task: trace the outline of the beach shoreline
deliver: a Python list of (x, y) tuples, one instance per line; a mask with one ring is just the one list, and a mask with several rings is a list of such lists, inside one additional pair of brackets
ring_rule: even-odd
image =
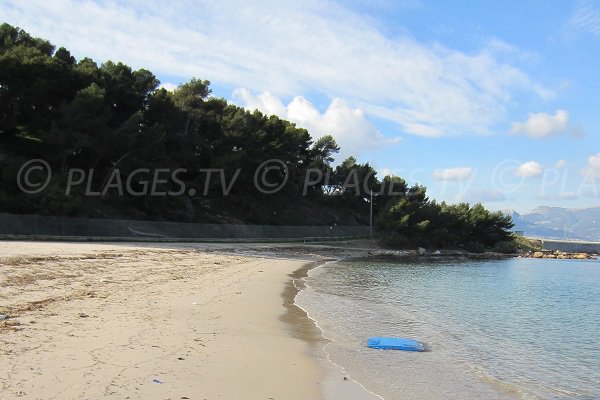
[[(456, 398), (467, 399), (492, 398), (497, 399), (516, 399), (512, 387), (492, 381), (468, 364), (446, 357), (454, 352), (436, 329), (415, 329), (416, 326), (424, 326), (422, 320), (396, 306), (397, 299), (390, 299), (390, 304), (381, 302), (381, 291), (390, 288), (374, 277), (373, 270), (367, 264), (373, 262), (374, 258), (368, 258), (362, 263), (354, 259), (344, 259), (312, 269), (306, 281), (306, 289), (299, 294), (297, 302), (317, 324), (329, 343), (324, 349), (331, 364), (341, 367), (367, 391), (377, 398), (402, 398), (419, 400)], [(366, 339), (373, 334), (383, 336), (397, 336), (413, 338), (424, 342), (430, 351), (422, 352), (390, 352), (366, 349)], [(380, 266), (389, 265), (390, 269), (402, 270), (404, 266), (409, 267), (414, 259), (401, 258), (395, 263), (387, 259), (376, 259)], [(376, 291), (373, 300), (369, 299), (368, 289)], [(419, 258), (429, 263), (435, 260), (427, 258)], [(359, 270), (364, 270), (363, 275), (357, 275)]]
[(283, 293), (284, 301), (287, 311), (281, 318), (291, 327), (292, 334), (296, 337), (307, 342), (311, 345), (312, 355), (319, 365), (321, 373), (321, 397), (326, 400), (334, 399), (357, 400), (382, 400), (383, 398), (371, 392), (360, 383), (352, 378), (343, 367), (332, 361), (326, 348), (331, 341), (327, 339), (316, 321), (309, 316), (306, 310), (296, 303), (296, 297), (306, 286), (304, 279), (309, 276), (310, 271), (320, 267), (329, 262), (335, 262), (339, 259), (325, 259), (308, 263), (290, 275), (291, 279)]
[(156, 247), (130, 245), (3, 242), (0, 246), (1, 261), (0, 282), (2, 288), (0, 313), (11, 317), (4, 321), (0, 338), (3, 356), (0, 362), (0, 398), (154, 398), (159, 399), (202, 398), (293, 399), (320, 398), (320, 370), (311, 356), (308, 343), (289, 334), (287, 325), (279, 317), (286, 311), (282, 301), (282, 290), (290, 280), (289, 276), (305, 264), (304, 260), (275, 259), (205, 252), (194, 248), (166, 246)]
[[(0, 343), (4, 356), (0, 362), (0, 398), (76, 398), (80, 397), (147, 398), (240, 398), (265, 398), (296, 398), (369, 400), (382, 398), (370, 392), (330, 358), (325, 348), (329, 343), (317, 323), (295, 301), (310, 270), (334, 260), (412, 260), (410, 253), (351, 246), (250, 243), (92, 243), (0, 241), (0, 314), (11, 318), (0, 322)], [(454, 258), (450, 253), (436, 259)], [(114, 356), (119, 362), (107, 362)]]
[(9, 318), (0, 322), (0, 398), (109, 398), (180, 399), (185, 398), (306, 399), (341, 398), (361, 400), (373, 398), (339, 369), (327, 362), (322, 348), (327, 342), (316, 325), (294, 302), (307, 271), (328, 259), (314, 254), (280, 252), (268, 244), (242, 246), (193, 244), (0, 242), (0, 313)]

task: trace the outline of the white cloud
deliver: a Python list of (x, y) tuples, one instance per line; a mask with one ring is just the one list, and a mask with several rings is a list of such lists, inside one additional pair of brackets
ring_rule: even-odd
[(566, 131), (568, 126), (569, 116), (568, 112), (564, 110), (557, 110), (553, 116), (546, 113), (529, 113), (528, 118), (525, 122), (514, 122), (511, 129), (511, 133), (518, 134), (523, 134), (538, 139), (558, 135)]
[(166, 89), (168, 91), (174, 91), (178, 86), (178, 84), (177, 84), (166, 82), (162, 83), (161, 83), (159, 87), (162, 88)]
[(394, 175), (391, 169), (387, 168), (384, 167), (384, 168), (378, 171), (377, 175), (379, 179), (383, 179), (384, 177), (393, 176), (395, 176)]
[(572, 32), (581, 32), (590, 34), (596, 36), (600, 36), (600, 9), (597, 2), (589, 1), (579, 1), (574, 12), (569, 19), (567, 23), (567, 29)]
[(587, 181), (595, 182), (596, 180), (600, 180), (600, 153), (589, 156), (587, 162), (588, 160), (587, 166), (582, 170), (582, 174)]
[(555, 165), (553, 166), (557, 169), (562, 169), (567, 167), (567, 161), (562, 159), (558, 161), (557, 161)]
[[(509, 57), (516, 60), (525, 62), (529, 64), (539, 63), (542, 60), (540, 55), (537, 53), (519, 48), (497, 37), (493, 37), (487, 41), (486, 50), (494, 54)], [(551, 99), (555, 95), (552, 91), (544, 93), (542, 88), (541, 97)]]
[(535, 177), (540, 176), (543, 172), (543, 167), (538, 163), (534, 161), (530, 161), (522, 164), (515, 169), (514, 173), (518, 176), (525, 178)]
[(485, 47), (477, 51), (464, 52), (437, 44), (421, 42), (405, 34), (391, 36), (373, 20), (334, 2), (277, 2), (258, 0), (247, 4), (231, 0), (215, 1), (201, 0), (174, 2), (133, 0), (127, 3), (66, 0), (11, 2), (0, 0), (4, 20), (70, 49), (78, 57), (91, 56), (99, 60), (121, 60), (137, 68), (146, 67), (157, 73), (186, 80), (193, 76), (210, 80), (224, 87), (246, 87), (257, 93), (268, 91), (280, 99), (300, 95), (308, 97), (316, 93), (331, 98), (341, 98), (368, 114), (394, 122), (407, 133), (428, 136), (489, 133), (495, 125), (502, 121), (516, 96), (551, 97), (552, 93), (533, 80), (498, 51)]
[(443, 181), (462, 181), (470, 178), (473, 174), (472, 168), (468, 167), (455, 167), (457, 168), (441, 169), (435, 169), (432, 176), (434, 180)]
[(296, 96), (286, 105), (277, 97), (267, 91), (258, 95), (254, 95), (247, 89), (243, 88), (234, 90), (233, 101), (250, 110), (256, 109), (268, 115), (277, 115), (294, 123), (298, 126), (307, 129), (314, 139), (329, 134), (333, 135), (341, 149), (340, 153), (336, 158), (338, 162), (350, 155), (359, 156), (365, 152), (381, 146), (399, 143), (401, 138), (391, 138), (383, 136), (365, 117), (364, 113), (360, 109), (352, 108), (343, 99), (334, 98), (322, 114), (313, 103), (301, 96)]
[(233, 101), (249, 110), (258, 110), (267, 115), (276, 115), (285, 118), (287, 117), (287, 109), (280, 99), (267, 91), (255, 96), (247, 88), (237, 88), (232, 95)]

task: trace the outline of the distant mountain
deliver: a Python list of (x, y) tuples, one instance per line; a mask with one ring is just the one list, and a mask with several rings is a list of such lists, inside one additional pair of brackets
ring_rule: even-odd
[(520, 214), (512, 210), (506, 211), (504, 213), (511, 215), (515, 224), (514, 231), (522, 231), (528, 236), (533, 236), (551, 239), (569, 239), (593, 241), (600, 241), (600, 207), (589, 208), (585, 209), (571, 209), (556, 207), (539, 207), (526, 214)]

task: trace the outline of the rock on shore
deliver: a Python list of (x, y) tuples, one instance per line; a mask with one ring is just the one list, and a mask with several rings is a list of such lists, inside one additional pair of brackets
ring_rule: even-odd
[(549, 251), (543, 250), (541, 251), (535, 251), (527, 252), (521, 255), (521, 257), (526, 258), (536, 258), (559, 259), (582, 259), (580, 260), (589, 259), (594, 259), (594, 256), (587, 253), (573, 253), (558, 251)]

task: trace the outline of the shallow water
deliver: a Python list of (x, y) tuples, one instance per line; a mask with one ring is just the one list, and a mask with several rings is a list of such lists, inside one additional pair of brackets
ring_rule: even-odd
[[(298, 294), (295, 302), (307, 311), (331, 342), (325, 349), (332, 362), (343, 366), (350, 375), (370, 390), (388, 399), (495, 399), (510, 398), (533, 399), (600, 399), (600, 265), (598, 261), (512, 259), (495, 261), (453, 261), (418, 263), (344, 262), (327, 264), (311, 271), (306, 281), (307, 287)], [(366, 342), (369, 336), (396, 336), (413, 338), (426, 343), (430, 350), (425, 354), (367, 349)]]

